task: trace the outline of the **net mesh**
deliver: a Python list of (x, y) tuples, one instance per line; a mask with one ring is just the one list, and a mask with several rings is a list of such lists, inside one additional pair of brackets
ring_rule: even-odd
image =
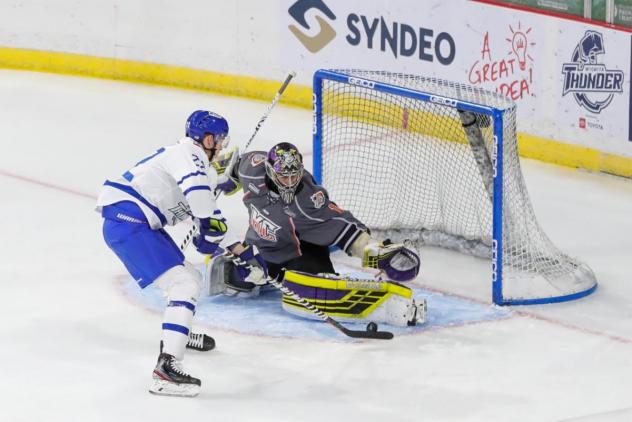
[(503, 137), (503, 297), (507, 300), (550, 298), (572, 295), (589, 289), (596, 284), (594, 275), (588, 266), (564, 254), (551, 242), (537, 223), (521, 171), (517, 146), (515, 103), (503, 96), (473, 87), (431, 78), (377, 71), (340, 70), (336, 72), (361, 79), (351, 83), (323, 79), (321, 124), (322, 182), (339, 205), (350, 210), (373, 231), (397, 241), (407, 237), (421, 245), (433, 244), (480, 256), (490, 257), (492, 253), (493, 206), (492, 165), (495, 155), (494, 127), (491, 119), (483, 115), (468, 115), (477, 119), (473, 133), (466, 132), (463, 123), (466, 117), (439, 100), (426, 101), (372, 89), (363, 81), (374, 81), (415, 91), (504, 110)]

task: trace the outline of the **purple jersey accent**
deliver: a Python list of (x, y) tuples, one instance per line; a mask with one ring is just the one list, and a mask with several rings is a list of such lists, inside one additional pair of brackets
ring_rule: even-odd
[(282, 284), (304, 299), (324, 300), (332, 301), (335, 300), (340, 300), (349, 294), (350, 290), (336, 290), (302, 285), (285, 280)]

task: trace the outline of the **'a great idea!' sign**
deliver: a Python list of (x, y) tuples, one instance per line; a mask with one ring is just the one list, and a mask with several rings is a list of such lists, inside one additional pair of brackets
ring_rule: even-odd
[(585, 23), (472, 2), (448, 2), (437, 0), (416, 1), (402, 0), (395, 2), (386, 10), (381, 0), (348, 0), (344, 2), (329, 0), (285, 0), (280, 11), (285, 20), (281, 33), (281, 52), (285, 66), (310, 73), (319, 68), (350, 68), (391, 71), (439, 78), (481, 87), (511, 97), (518, 105), (518, 130), (548, 139), (590, 147), (598, 150), (632, 157), (632, 138), (630, 126), (630, 94), (631, 40), (629, 34), (605, 28), (592, 28)]

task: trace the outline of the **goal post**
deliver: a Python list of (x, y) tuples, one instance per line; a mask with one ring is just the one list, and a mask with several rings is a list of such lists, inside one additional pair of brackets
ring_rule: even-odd
[(597, 284), (594, 274), (586, 264), (561, 252), (548, 238), (538, 224), (528, 194), (520, 166), (517, 143), (515, 103), (500, 94), (461, 84), (433, 78), (380, 71), (345, 70), (318, 70), (314, 76), (314, 124), (313, 128), (314, 178), (325, 186), (339, 205), (350, 210), (374, 232), (394, 240), (411, 239), (419, 245), (436, 245), (491, 259), (492, 300), (498, 305), (520, 305), (549, 303), (576, 299), (595, 291)]

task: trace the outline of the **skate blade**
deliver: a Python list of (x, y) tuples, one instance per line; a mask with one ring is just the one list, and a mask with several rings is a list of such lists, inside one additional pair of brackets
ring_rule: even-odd
[(171, 382), (164, 380), (154, 380), (153, 385), (149, 388), (149, 392), (156, 395), (172, 396), (187, 397), (194, 397), (198, 395), (200, 391), (200, 386), (193, 384), (179, 384)]

